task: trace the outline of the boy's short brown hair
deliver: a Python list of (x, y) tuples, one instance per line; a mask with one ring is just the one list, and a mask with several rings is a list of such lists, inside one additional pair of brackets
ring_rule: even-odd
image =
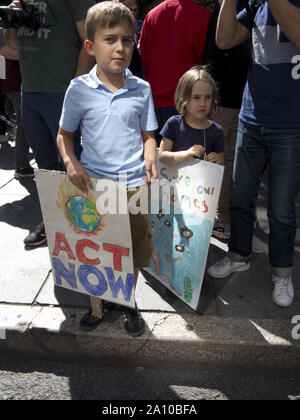
[(210, 113), (211, 115), (215, 111), (218, 100), (218, 92), (216, 83), (210, 74), (204, 66), (194, 66), (186, 72), (182, 76), (179, 81), (175, 93), (175, 103), (177, 111), (184, 117), (186, 113), (186, 106), (191, 98), (192, 93), (192, 89), (195, 82), (199, 81), (203, 81), (211, 84), (213, 91), (213, 101), (212, 108)]
[(135, 28), (135, 19), (129, 8), (122, 4), (117, 1), (103, 1), (105, 2), (98, 3), (91, 7), (88, 11), (85, 26), (86, 24), (86, 28), (87, 36), (90, 41), (94, 41), (94, 36), (98, 28), (111, 28), (121, 23), (125, 22), (132, 26), (133, 33)]

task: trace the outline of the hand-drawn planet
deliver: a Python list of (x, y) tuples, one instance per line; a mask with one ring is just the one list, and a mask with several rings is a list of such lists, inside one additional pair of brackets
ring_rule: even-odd
[(97, 211), (96, 207), (91, 201), (86, 198), (82, 196), (72, 196), (67, 200), (66, 205), (66, 212), (69, 219), (71, 223), (81, 230), (87, 232), (94, 232), (97, 228), (100, 222), (100, 217)]

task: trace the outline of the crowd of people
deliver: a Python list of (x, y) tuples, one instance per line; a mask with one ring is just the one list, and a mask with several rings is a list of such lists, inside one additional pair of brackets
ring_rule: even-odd
[[(136, 0), (113, 1), (75, 0), (34, 1), (42, 18), (42, 24), (38, 30), (8, 27), (4, 31), (6, 42), (1, 44), (15, 54), (12, 59), (20, 62), (21, 94), (19, 85), (11, 98), (16, 109), (18, 132), (16, 142), (16, 177), (34, 176), (28, 160), (29, 143), (39, 169), (65, 170), (71, 182), (85, 192), (91, 187), (89, 176), (116, 179), (121, 171), (127, 170), (128, 187), (140, 188), (157, 177), (155, 149), (159, 145), (159, 159), (164, 163), (175, 164), (193, 156), (226, 166), (213, 236), (228, 240), (229, 251), (223, 259), (208, 268), (207, 274), (214, 278), (225, 278), (234, 272), (247, 270), (251, 267), (252, 239), (256, 220), (255, 205), (262, 174), (268, 170), (269, 258), (274, 285), (273, 300), (278, 306), (287, 307), (293, 303), (294, 293), (292, 274), (296, 226), (295, 200), (300, 187), (300, 65), (300, 0), (163, 0), (142, 19), (138, 19), (138, 4)], [(135, 282), (140, 268), (149, 265), (152, 251), (149, 215), (130, 215), (132, 235)], [(132, 336), (142, 335), (145, 325), (137, 307), (126, 312), (125, 330)], [(37, 246), (47, 241), (43, 221), (23, 242), (28, 246)], [(90, 313), (82, 320), (86, 327), (94, 328), (100, 321)], [(107, 99), (114, 104), (116, 111), (111, 114)], [(14, 0), (10, 7), (22, 7), (22, 2)], [(105, 117), (99, 119), (99, 108)], [(117, 139), (122, 137), (122, 149)], [(22, 110), (22, 123), (20, 117), (20, 103)]]

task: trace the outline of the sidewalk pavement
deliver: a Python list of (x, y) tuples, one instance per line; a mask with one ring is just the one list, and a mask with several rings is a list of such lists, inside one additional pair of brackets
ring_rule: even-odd
[[(292, 321), (293, 317), (300, 314), (300, 247), (295, 247), (294, 275), (295, 299), (292, 307), (285, 309), (276, 306), (271, 299), (273, 287), (268, 261), (268, 226), (266, 212), (266, 182), (262, 182), (257, 204), (258, 225), (255, 232), (252, 266), (248, 272), (234, 274), (223, 280), (215, 280), (205, 277), (198, 313), (192, 310), (146, 272), (140, 273), (136, 294), (136, 299), (146, 323), (146, 333), (140, 338), (131, 338), (124, 332), (122, 312), (115, 310), (107, 312), (101, 325), (91, 333), (79, 330), (79, 322), (90, 302), (89, 297), (78, 293), (54, 286), (47, 246), (28, 250), (24, 249), (23, 239), (41, 220), (41, 216), (34, 179), (26, 179), (19, 181), (14, 179), (14, 142), (2, 145), (0, 152), (0, 326), (0, 355), (66, 361), (92, 361), (101, 364), (109, 363), (142, 366), (174, 366), (193, 365), (202, 366), (288, 370), (295, 374), (300, 372), (300, 340), (292, 338), (292, 330), (300, 336), (300, 330)], [(216, 261), (224, 255), (226, 245), (212, 238), (208, 259), (208, 265)], [(300, 213), (300, 196), (297, 209)]]

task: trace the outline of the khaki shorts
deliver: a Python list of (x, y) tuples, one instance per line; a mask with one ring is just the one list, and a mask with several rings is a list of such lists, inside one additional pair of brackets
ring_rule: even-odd
[[(131, 230), (133, 253), (133, 261), (134, 267), (140, 268), (149, 266), (151, 262), (152, 253), (153, 249), (152, 234), (152, 230), (150, 224), (150, 212), (146, 214), (137, 213), (136, 215), (129, 213)], [(140, 190), (140, 187), (136, 187), (136, 191), (127, 191), (127, 197), (128, 201), (136, 192)], [(148, 209), (150, 209), (150, 189), (148, 189)]]

